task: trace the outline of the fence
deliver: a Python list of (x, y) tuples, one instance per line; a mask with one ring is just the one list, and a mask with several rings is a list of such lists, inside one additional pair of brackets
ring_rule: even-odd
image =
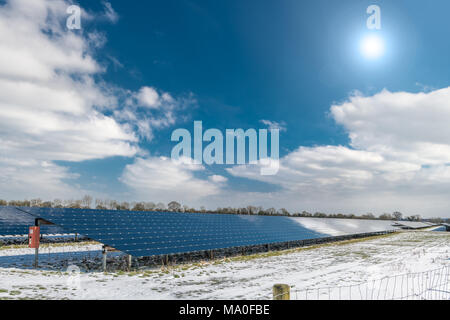
[[(66, 234), (62, 235), (46, 235), (41, 240), (38, 252), (38, 268), (42, 270), (65, 271), (70, 265), (76, 265), (85, 270), (101, 270), (102, 262), (102, 245), (74, 234)], [(35, 249), (28, 248), (28, 239), (25, 235), (21, 237), (6, 237), (0, 238), (0, 247), (3, 247), (0, 256), (0, 268), (8, 268), (31, 269), (35, 269)]]
[(291, 299), (296, 300), (450, 300), (450, 266), (445, 266), (440, 268), (424, 272), (416, 273), (411, 273), (387, 277), (355, 285), (332, 287), (304, 289), (299, 290), (293, 289), (287, 285), (275, 285), (273, 289), (273, 296), (274, 300), (287, 300)]

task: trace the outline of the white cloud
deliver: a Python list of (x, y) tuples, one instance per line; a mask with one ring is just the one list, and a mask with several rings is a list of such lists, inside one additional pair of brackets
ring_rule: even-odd
[(142, 87), (139, 91), (137, 95), (137, 100), (140, 105), (150, 108), (157, 108), (161, 106), (162, 102), (158, 93), (154, 88), (150, 87)]
[(110, 3), (106, 1), (103, 1), (103, 5), (105, 10), (104, 14), (105, 18), (113, 23), (115, 23), (119, 20), (119, 16)]
[[(10, 0), (0, 7), (0, 153), (3, 157), (0, 167), (5, 183), (0, 184), (0, 194), (9, 194), (10, 186), (15, 186), (14, 198), (28, 197), (40, 194), (51, 194), (50, 190), (67, 191), (70, 198), (79, 187), (71, 187), (65, 182), (68, 177), (74, 178), (66, 168), (55, 165), (53, 161), (80, 161), (117, 156), (131, 157), (143, 153), (138, 144), (141, 138), (152, 138), (153, 130), (175, 123), (174, 110), (185, 103), (184, 98), (176, 99), (167, 93), (156, 94), (162, 111), (157, 115), (127, 107), (123, 97), (136, 94), (99, 80), (105, 69), (95, 59), (98, 50), (106, 41), (105, 34), (96, 31), (88, 32), (84, 22), (82, 32), (74, 32), (66, 29), (67, 7), (72, 3), (62, 0)], [(116, 22), (118, 17), (109, 2), (104, 2), (105, 12), (99, 14), (83, 11), (82, 18), (88, 22), (97, 17)], [(26, 166), (14, 165), (23, 159), (29, 159), (34, 163)], [(38, 177), (43, 181), (38, 188), (34, 183)], [(51, 170), (43, 170), (42, 163), (46, 163)]]
[(173, 98), (169, 93), (165, 92), (159, 92), (155, 87), (142, 86), (138, 92), (133, 93), (129, 93), (130, 96), (127, 101), (129, 106), (132, 106), (136, 108), (142, 107), (152, 109), (158, 109), (162, 111), (172, 110), (177, 107), (186, 107), (185, 103), (189, 106), (196, 102), (191, 94), (186, 97), (182, 97), (178, 99)]
[(92, 78), (94, 74), (101, 72), (101, 68), (90, 54), (87, 38), (64, 29), (61, 22), (66, 16), (67, 3), (63, 1), (34, 1), (12, 0), (0, 8), (0, 135), (2, 143), (0, 148), (3, 154), (16, 157), (27, 157), (47, 161), (58, 160), (77, 161), (102, 158), (115, 155), (132, 156), (138, 151), (135, 134), (112, 118), (102, 114), (99, 110), (115, 108), (116, 98)]
[(150, 141), (154, 138), (154, 130), (158, 130), (172, 126), (178, 121), (178, 116), (184, 109), (196, 107), (197, 102), (192, 93), (175, 98), (166, 92), (159, 92), (156, 88), (145, 86), (136, 92), (128, 91), (122, 91), (121, 95), (124, 97), (126, 107), (122, 109), (113, 111), (115, 119), (126, 122), (134, 128), (140, 138)]
[(379, 212), (397, 210), (433, 216), (439, 215), (448, 216), (450, 184), (450, 137), (450, 87), (426, 93), (389, 92), (385, 90), (371, 97), (365, 97), (359, 94), (351, 96), (347, 102), (331, 106), (331, 114), (337, 122), (345, 127), (351, 140), (351, 147), (335, 146), (301, 147), (280, 159), (280, 169), (277, 176), (260, 176), (258, 166), (238, 166), (227, 169), (230, 174), (276, 185), (282, 190), (269, 193), (252, 194), (254, 200), (258, 199), (263, 203), (269, 204), (265, 199), (273, 201), (272, 205), (287, 207), (293, 210), (322, 210), (330, 212), (342, 211), (363, 213), (367, 211)]
[(54, 164), (50, 162), (32, 160), (8, 159), (2, 158), (0, 162), (1, 173), (0, 178), (0, 191), (2, 199), (17, 199), (18, 194), (23, 195), (27, 198), (35, 198), (39, 197), (44, 199), (65, 198), (69, 195), (76, 197), (82, 196), (83, 192), (81, 189), (72, 186), (69, 182), (78, 176), (72, 174), (65, 168)]
[[(196, 177), (194, 172), (202, 172), (206, 170), (203, 166), (193, 164), (192, 160), (185, 158), (181, 161), (176, 162), (167, 157), (150, 157), (146, 158), (138, 158), (133, 164), (127, 165), (120, 179), (124, 183), (133, 190), (137, 197), (142, 200), (149, 200), (167, 202), (174, 200), (188, 204), (199, 203), (198, 200), (219, 193), (220, 190), (214, 181), (209, 180)], [(217, 177), (213, 179), (217, 180)]]
[(260, 120), (261, 123), (265, 125), (270, 129), (277, 129), (281, 131), (285, 131), (287, 130), (285, 122), (280, 122), (280, 123), (275, 121), (267, 120)]
[[(205, 179), (196, 178), (194, 170), (205, 170), (193, 167), (188, 163), (173, 165), (167, 158), (163, 161), (150, 158), (128, 166), (121, 180), (126, 183), (145, 199), (161, 197), (165, 201), (172, 198), (190, 204), (204, 204), (210, 207), (261, 205), (267, 207), (285, 207), (292, 211), (300, 210), (354, 213), (372, 212), (378, 214), (400, 210), (407, 214), (421, 214), (425, 216), (448, 216), (450, 184), (450, 168), (447, 153), (450, 143), (445, 133), (449, 129), (444, 125), (450, 121), (449, 88), (426, 93), (391, 93), (385, 90), (371, 97), (352, 95), (347, 102), (331, 106), (331, 114), (337, 122), (345, 127), (351, 139), (351, 146), (328, 146), (300, 147), (280, 159), (279, 174), (272, 176), (262, 176), (258, 165), (236, 166), (226, 169), (232, 176), (251, 179), (271, 185), (272, 192), (233, 191), (225, 185), (226, 177), (212, 175)], [(160, 190), (167, 190), (168, 196)]]
[(353, 192), (357, 190), (362, 190), (369, 186), (374, 187), (373, 183), (379, 181), (388, 182), (403, 179), (414, 174), (421, 167), (413, 164), (390, 161), (386, 161), (383, 157), (376, 153), (358, 150), (354, 150), (341, 146), (325, 146), (321, 147), (301, 147), (280, 159), (279, 173), (274, 176), (263, 176), (259, 174), (259, 168), (255, 166), (239, 166), (228, 169), (229, 174), (278, 185), (285, 191), (302, 194), (319, 193), (338, 193)]
[(213, 175), (209, 176), (209, 178), (212, 182), (217, 183), (224, 183), (228, 181), (229, 180), (225, 177), (220, 175)]
[(354, 95), (345, 103), (331, 107), (331, 113), (337, 123), (342, 125), (348, 130), (351, 144), (354, 148), (377, 152), (391, 159), (399, 159), (418, 164), (439, 164), (450, 162), (450, 128), (448, 124), (450, 119), (450, 87), (425, 93), (421, 92), (417, 93), (399, 92), (393, 93), (385, 90), (371, 97), (365, 97), (361, 95)]
[[(117, 156), (131, 157), (142, 153), (138, 146), (140, 139), (152, 140), (155, 130), (169, 127), (177, 122), (180, 111), (196, 102), (191, 95), (179, 98), (150, 86), (145, 86), (136, 92), (112, 86), (97, 80), (105, 70), (95, 58), (96, 51), (107, 41), (105, 35), (98, 32), (72, 32), (65, 29), (66, 10), (69, 2), (61, 0), (10, 0), (0, 7), (0, 155), (0, 194), (13, 198), (36, 196), (62, 197), (75, 194), (81, 190), (72, 180), (76, 177), (65, 168), (54, 163), (58, 160), (79, 161)], [(350, 147), (336, 146), (301, 147), (281, 158), (278, 176), (260, 176), (257, 166), (237, 166), (229, 169), (230, 174), (255, 180), (277, 186), (276, 192), (235, 192), (226, 190), (226, 177), (206, 174), (206, 168), (187, 164), (177, 164), (166, 158), (140, 158), (125, 168), (121, 180), (143, 199), (162, 201), (180, 200), (190, 204), (194, 201), (212, 206), (243, 206), (248, 204), (283, 207), (293, 210), (356, 211), (354, 212), (400, 210), (431, 215), (448, 215), (450, 181), (450, 88), (416, 93), (383, 91), (373, 96), (353, 95), (346, 101), (332, 106), (330, 112), (335, 121), (347, 130), (351, 143)], [(105, 13), (99, 14), (114, 22), (119, 18), (109, 3), (105, 1)], [(286, 130), (284, 122), (261, 120), (267, 127)], [(96, 14), (83, 12), (83, 16), (89, 20)]]

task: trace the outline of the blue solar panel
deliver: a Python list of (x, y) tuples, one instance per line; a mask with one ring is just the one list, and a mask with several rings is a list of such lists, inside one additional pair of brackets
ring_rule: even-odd
[[(14, 207), (0, 207), (0, 236), (22, 236), (28, 234), (29, 227), (35, 225), (35, 217), (30, 214), (20, 210)], [(42, 225), (41, 228), (41, 234), (59, 234), (63, 233), (62, 228), (57, 226), (51, 225)]]
[(305, 228), (293, 219), (288, 217), (236, 215), (163, 212), (145, 212), (69, 209), (22, 208), (32, 214), (61, 226), (67, 231), (78, 233), (129, 254), (137, 257), (190, 252), (235, 247), (276, 243), (325, 237), (329, 235)]

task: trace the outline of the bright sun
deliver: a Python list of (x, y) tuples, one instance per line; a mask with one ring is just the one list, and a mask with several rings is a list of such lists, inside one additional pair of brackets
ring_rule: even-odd
[(361, 51), (364, 56), (369, 59), (375, 59), (381, 57), (384, 53), (385, 48), (383, 39), (380, 37), (376, 35), (371, 35), (364, 38), (361, 43)]

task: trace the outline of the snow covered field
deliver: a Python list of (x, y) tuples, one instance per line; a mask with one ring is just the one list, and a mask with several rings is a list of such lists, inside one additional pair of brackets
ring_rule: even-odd
[[(272, 299), (272, 284), (281, 283), (292, 285), (294, 290), (354, 285), (383, 277), (430, 270), (450, 265), (450, 233), (425, 231), (401, 232), (391, 235), (368, 240), (329, 244), (316, 247), (295, 249), (283, 252), (273, 252), (252, 256), (237, 257), (229, 259), (175, 266), (167, 269), (140, 270), (136, 272), (119, 272), (104, 274), (99, 272), (79, 273), (76, 266), (72, 266), (69, 270), (55, 271), (45, 267), (37, 271), (30, 268), (33, 257), (32, 249), (22, 248), (0, 248), (0, 299), (161, 299)], [(61, 248), (52, 248), (52, 261), (57, 264), (59, 259), (67, 259), (68, 252), (75, 250), (80, 251), (80, 246), (71, 248), (66, 246)], [(95, 255), (100, 251), (86, 251), (84, 254)], [(89, 250), (100, 249), (94, 244), (90, 244)]]

